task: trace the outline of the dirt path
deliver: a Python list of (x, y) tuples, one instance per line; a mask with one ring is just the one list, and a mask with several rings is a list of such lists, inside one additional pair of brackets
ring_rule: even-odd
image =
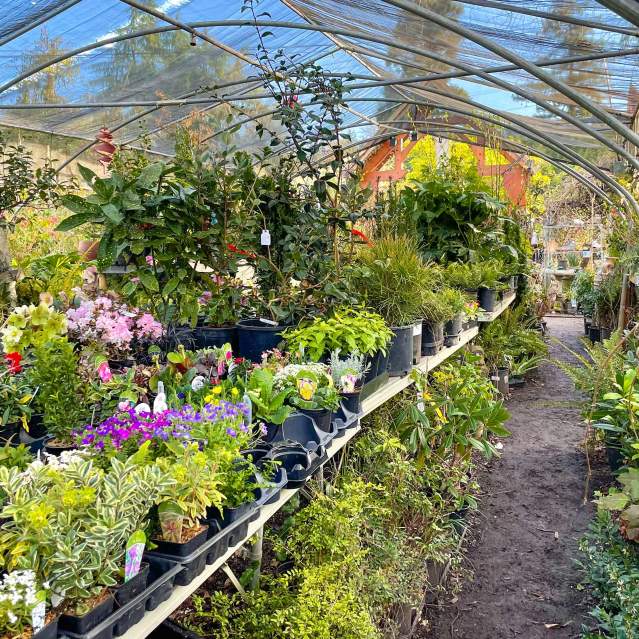
[[(546, 363), (541, 369), (536, 382), (514, 391), (508, 406), (512, 416), (508, 426), (513, 435), (505, 441), (502, 458), (480, 473), (479, 481), (483, 492), (479, 510), (473, 522), (473, 542), (468, 551), (468, 567), (474, 572), (470, 581), (465, 583), (457, 601), (444, 597), (443, 606), (432, 611), (432, 629), (420, 636), (439, 639), (534, 639), (541, 638), (566, 639), (578, 636), (584, 615), (583, 596), (575, 587), (579, 580), (579, 572), (573, 561), (577, 554), (577, 543), (592, 517), (593, 505), (581, 506), (586, 468), (584, 456), (579, 448), (584, 432), (576, 402), (577, 396), (569, 379), (556, 367)], [(549, 333), (571, 348), (578, 348), (578, 338), (581, 334), (581, 319), (549, 318)], [(571, 356), (559, 346), (551, 343), (551, 356), (564, 359)], [(563, 627), (548, 629), (544, 624), (568, 624)]]

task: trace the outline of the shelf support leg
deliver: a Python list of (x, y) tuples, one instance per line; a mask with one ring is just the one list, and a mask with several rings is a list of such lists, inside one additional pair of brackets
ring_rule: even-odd
[(260, 577), (263, 554), (263, 538), (264, 530), (263, 526), (257, 530), (254, 543), (251, 547), (249, 555), (252, 570), (253, 570), (251, 579), (250, 588), (252, 590), (257, 590), (259, 586)]

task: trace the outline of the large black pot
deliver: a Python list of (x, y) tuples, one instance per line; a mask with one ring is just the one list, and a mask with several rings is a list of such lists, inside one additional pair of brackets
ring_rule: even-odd
[(602, 341), (610, 338), (613, 330), (607, 327), (601, 327), (601, 339)]
[(429, 320), (424, 320), (422, 324), (422, 333), (421, 356), (431, 356), (437, 354), (442, 348), (444, 340), (444, 325), (442, 322), (434, 323)]
[(259, 364), (262, 360), (262, 353), (269, 350), (276, 348), (282, 340), (281, 333), (287, 327), (279, 325), (274, 326), (263, 322), (259, 319), (249, 319), (245, 320), (240, 320), (237, 324), (238, 355)]
[(482, 309), (488, 312), (493, 312), (495, 309), (497, 299), (497, 295), (496, 290), (485, 287), (479, 287), (478, 292), (478, 303)]
[(227, 327), (220, 327), (198, 326), (193, 330), (193, 340), (195, 349), (213, 348), (220, 347), (230, 342), (234, 354), (238, 349), (238, 340), (237, 329), (235, 326)]
[(11, 441), (13, 445), (18, 446), (20, 442), (19, 439), (19, 429), (17, 425), (8, 425), (0, 428), (0, 446), (4, 446), (7, 442)]
[(591, 325), (589, 328), (589, 334), (588, 334), (590, 341), (594, 343), (597, 342), (601, 342), (602, 338), (601, 332), (601, 328), (596, 326)]
[(413, 324), (403, 327), (390, 327), (394, 334), (389, 351), (389, 376), (402, 376), (407, 374), (412, 370), (413, 362)]
[(463, 313), (458, 313), (453, 319), (446, 322), (444, 326), (444, 346), (452, 346), (458, 343), (459, 341), (462, 330), (464, 315)]

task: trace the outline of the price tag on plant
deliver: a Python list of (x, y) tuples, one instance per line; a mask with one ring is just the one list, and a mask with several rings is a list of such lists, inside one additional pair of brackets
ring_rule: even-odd
[(271, 244), (271, 238), (270, 231), (265, 229), (261, 233), (260, 242), (262, 246), (270, 246)]
[(125, 568), (125, 572), (124, 581), (127, 582), (138, 574), (140, 570), (144, 550), (146, 542), (146, 534), (142, 531), (138, 530), (131, 535), (127, 543), (126, 549)]
[(419, 323), (414, 325), (413, 330), (413, 336), (418, 336), (422, 334), (422, 324), (421, 322)]
[(259, 321), (265, 324), (272, 326), (277, 326), (278, 324), (278, 322), (269, 319), (263, 318), (259, 318)]

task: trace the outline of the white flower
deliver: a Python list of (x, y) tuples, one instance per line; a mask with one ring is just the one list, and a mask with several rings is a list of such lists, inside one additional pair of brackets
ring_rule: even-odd
[(194, 377), (191, 383), (191, 387), (193, 391), (199, 391), (203, 389), (205, 384), (205, 379), (203, 376), (199, 375), (195, 377)]
[(504, 447), (503, 443), (501, 442), (499, 442), (495, 444), (495, 448), (498, 450), (502, 450)]

